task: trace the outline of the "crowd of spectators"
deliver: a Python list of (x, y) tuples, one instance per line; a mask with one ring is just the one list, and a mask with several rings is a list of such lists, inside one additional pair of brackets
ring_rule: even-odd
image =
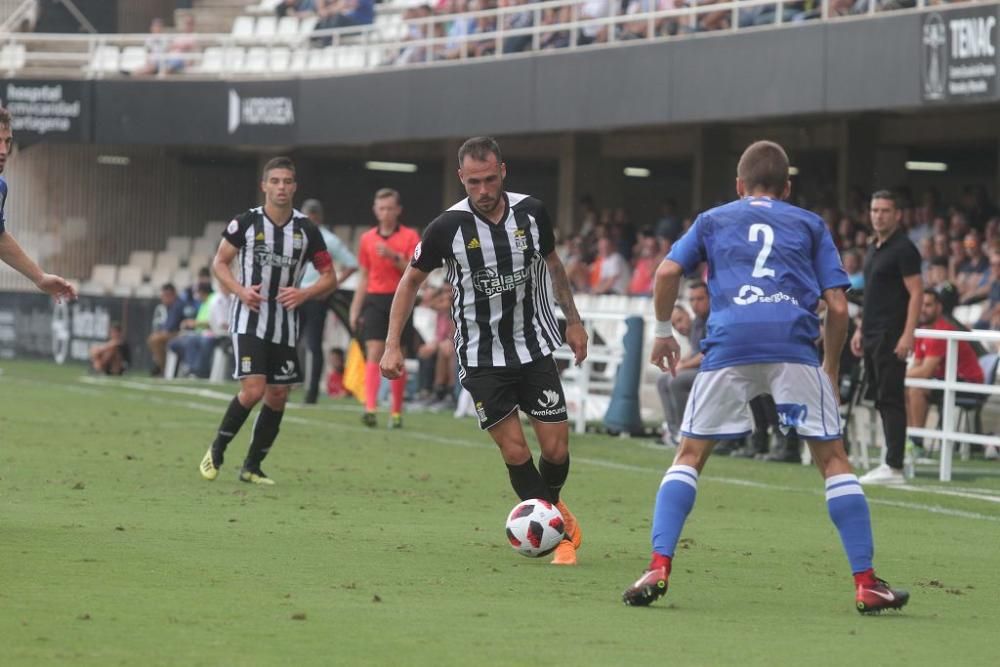
[[(979, 317), (961, 324), (971, 327), (1000, 330), (1000, 212), (983, 186), (968, 186), (956, 203), (946, 205), (934, 189), (915, 195), (908, 187), (896, 190), (902, 215), (902, 227), (920, 251), (923, 263), (923, 281), (940, 293), (945, 314), (951, 315), (957, 306), (983, 305)], [(664, 200), (658, 219), (634, 224), (624, 209), (597, 209), (589, 196), (582, 200), (577, 233), (560, 244), (559, 250), (576, 293), (633, 296), (650, 296), (656, 266), (672, 245), (691, 224), (692, 217), (678, 215), (676, 201)], [(826, 221), (840, 254), (855, 293), (864, 290), (864, 258), (871, 240), (867, 196), (859, 190), (854, 192), (845, 210), (827, 206), (815, 207), (815, 212)]]

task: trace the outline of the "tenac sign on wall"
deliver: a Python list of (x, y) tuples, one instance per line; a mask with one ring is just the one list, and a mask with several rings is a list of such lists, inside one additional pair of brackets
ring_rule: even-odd
[(998, 66), (998, 32), (997, 8), (993, 6), (968, 9), (942, 13), (932, 12), (925, 15), (922, 22), (921, 45), (921, 74), (922, 96), (925, 101), (956, 101), (995, 97), (997, 90)]

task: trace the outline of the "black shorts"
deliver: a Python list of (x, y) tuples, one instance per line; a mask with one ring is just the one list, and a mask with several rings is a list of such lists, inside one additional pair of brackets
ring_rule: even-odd
[(235, 380), (251, 376), (266, 376), (266, 383), (270, 385), (289, 385), (301, 382), (299, 364), (296, 348), (263, 340), (256, 336), (236, 333), (233, 337), (233, 352), (235, 360)]
[(564, 422), (568, 420), (566, 401), (553, 357), (549, 356), (540, 360), (515, 368), (500, 367), (466, 368), (461, 381), (462, 385), (472, 396), (481, 429), (488, 430), (519, 408), (537, 421), (548, 423)]
[[(388, 331), (391, 306), (394, 294), (367, 294), (360, 313), (359, 339), (364, 342), (371, 340), (385, 341)], [(401, 337), (401, 344), (404, 350), (411, 350), (413, 339), (413, 325), (411, 316), (404, 325)]]

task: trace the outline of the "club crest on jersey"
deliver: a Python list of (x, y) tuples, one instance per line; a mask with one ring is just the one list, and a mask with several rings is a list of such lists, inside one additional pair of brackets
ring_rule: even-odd
[(285, 256), (274, 252), (265, 246), (257, 246), (254, 251), (255, 262), (260, 266), (285, 267), (290, 267), (296, 265), (296, 259), (293, 257)]
[(527, 269), (521, 269), (506, 275), (499, 275), (493, 268), (484, 268), (476, 272), (473, 276), (472, 281), (475, 289), (487, 296), (491, 296), (516, 289), (516, 287), (525, 283), (530, 275)]
[(479, 239), (474, 237), (466, 246), (467, 249), (472, 250), (479, 249), (481, 246)]
[(301, 249), (303, 244), (302, 234), (296, 233), (293, 236), (293, 249)]
[(514, 249), (520, 251), (524, 251), (528, 249), (528, 240), (524, 229), (519, 228), (514, 230), (513, 234), (514, 240)]

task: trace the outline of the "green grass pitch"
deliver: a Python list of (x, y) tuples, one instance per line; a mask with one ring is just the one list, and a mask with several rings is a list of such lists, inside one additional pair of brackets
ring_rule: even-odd
[(904, 612), (863, 618), (854, 611), (850, 572), (826, 510), (820, 478), (812, 468), (721, 458), (709, 462), (677, 556), (669, 594), (648, 610), (621, 605), (620, 591), (639, 575), (647, 560), (651, 504), (669, 454), (647, 442), (596, 436), (572, 437), (573, 467), (564, 496), (585, 529), (578, 568), (560, 568), (516, 555), (505, 542), (502, 521), (515, 500), (496, 450), (471, 420), (424, 414), (408, 414), (403, 432), (361, 428), (356, 404), (348, 401), (290, 408), (265, 469), (279, 485), (263, 489), (238, 482), (235, 473), (249, 438), (249, 422), (232, 446), (218, 481), (205, 483), (196, 470), (234, 387), (90, 378), (79, 368), (7, 360), (0, 370), (0, 665), (544, 665), (995, 665), (1000, 611), (1000, 464), (956, 461), (956, 481), (942, 485), (928, 467), (909, 489), (870, 489), (878, 571), (894, 585), (912, 591)]

